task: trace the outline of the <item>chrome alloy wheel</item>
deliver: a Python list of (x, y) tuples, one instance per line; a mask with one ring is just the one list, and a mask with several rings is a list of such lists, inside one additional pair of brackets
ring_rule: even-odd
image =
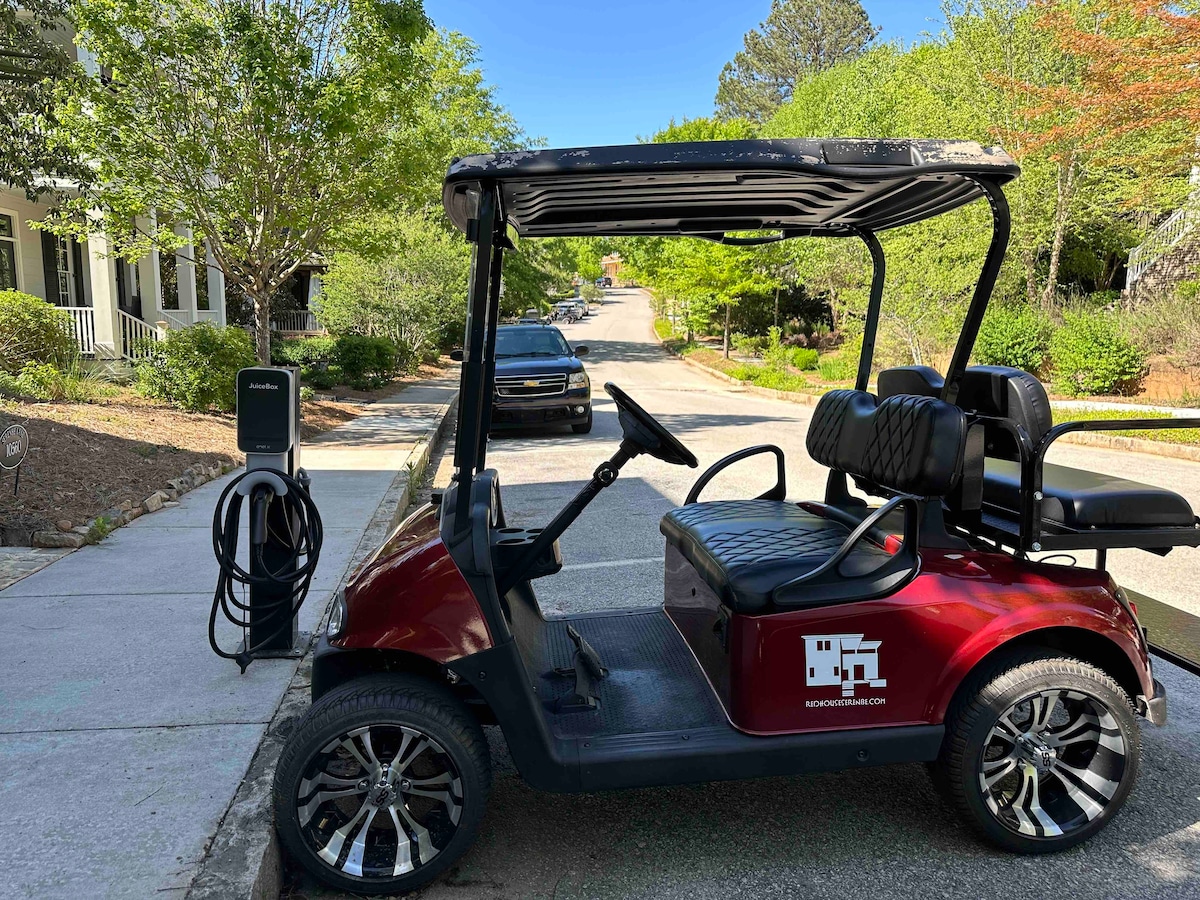
[(1078, 690), (1054, 689), (1038, 691), (1013, 703), (997, 720), (989, 733), (979, 758), (978, 781), (985, 805), (998, 822), (1011, 831), (1029, 838), (1054, 838), (1070, 835), (1102, 815), (1116, 794), (1128, 769), (1126, 742), (1114, 716), (1100, 699)]
[(297, 791), (295, 808), (303, 841), (315, 856), (337, 872), (364, 879), (393, 878), (425, 867), (449, 844), (458, 827), (463, 808), (462, 779), (451, 758), (435, 740), (413, 728), (399, 725), (376, 725), (357, 728), (335, 738), (320, 749), (305, 766)]

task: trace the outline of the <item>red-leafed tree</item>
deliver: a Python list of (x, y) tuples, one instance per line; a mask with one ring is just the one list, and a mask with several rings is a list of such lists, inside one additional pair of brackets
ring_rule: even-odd
[(1197, 161), (1197, 140), (1200, 129), (1200, 3), (1159, 0), (1096, 0), (1082, 5), (1043, 2), (1044, 12), (1038, 25), (1049, 30), (1062, 50), (1081, 62), (1078, 84), (1040, 91), (1040, 101), (1071, 113), (1043, 135), (1047, 143), (1082, 141), (1090, 149), (1104, 152), (1113, 161), (1149, 175), (1179, 174)]

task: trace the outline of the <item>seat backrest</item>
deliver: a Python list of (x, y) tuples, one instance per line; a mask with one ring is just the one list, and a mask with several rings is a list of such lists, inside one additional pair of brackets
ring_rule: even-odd
[[(963, 410), (985, 416), (1010, 419), (1022, 426), (1035, 446), (1053, 425), (1049, 399), (1041, 382), (1032, 374), (1015, 368), (1002, 366), (975, 366), (965, 369), (956, 404)], [(939, 396), (944, 383), (942, 376), (933, 369), (923, 366), (907, 366), (883, 370), (877, 379), (880, 399), (902, 394)], [(1009, 459), (1019, 459), (1014, 437), (1002, 428), (986, 427), (987, 456)]]
[(908, 394), (893, 396), (880, 401), (865, 392), (839, 389), (823, 396), (814, 413), (807, 441), (809, 453), (816, 462), (890, 490), (922, 496), (946, 496), (961, 478), (966, 435), (966, 419), (962, 410), (935, 398)]
[[(1043, 385), (1034, 375), (1016, 368), (1001, 366), (973, 366), (965, 370), (957, 403), (962, 409), (982, 415), (1009, 419), (1022, 426), (1035, 447), (1053, 426), (1050, 402)], [(988, 428), (988, 456), (1016, 459), (1018, 454), (1014, 440), (1008, 432)]]

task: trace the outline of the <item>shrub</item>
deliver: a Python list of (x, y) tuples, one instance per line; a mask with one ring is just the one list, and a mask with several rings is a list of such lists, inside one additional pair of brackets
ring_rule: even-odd
[(761, 356), (767, 346), (768, 338), (760, 336), (751, 336), (735, 332), (731, 337), (732, 346), (740, 355), (752, 357)]
[(981, 364), (1009, 366), (1035, 373), (1043, 368), (1049, 348), (1052, 326), (1046, 317), (1032, 307), (997, 304), (989, 309), (980, 329), (975, 348), (975, 357)]
[(315, 390), (310, 386), (305, 385), (300, 388), (300, 399), (303, 401), (310, 401), (315, 399)]
[(61, 370), (50, 364), (28, 362), (15, 377), (0, 370), (0, 393), (42, 400), (64, 400), (72, 402), (89, 402), (101, 396), (110, 395), (116, 391), (97, 375), (85, 372), (74, 366), (66, 371)]
[(826, 382), (840, 382), (854, 379), (857, 373), (857, 361), (842, 355), (821, 356), (818, 362), (817, 369), (822, 380)]
[(335, 361), (337, 349), (337, 340), (327, 336), (285, 339), (272, 342), (272, 364), (280, 366), (295, 366), (303, 369), (314, 368), (324, 368)]
[(1200, 317), (1196, 305), (1200, 297), (1200, 282), (1184, 282), (1176, 286), (1175, 291), (1137, 303), (1134, 308), (1121, 316), (1124, 326), (1136, 344), (1150, 354), (1169, 356), (1176, 365), (1183, 367), (1200, 366)]
[(0, 291), (0, 369), (15, 376), (29, 363), (47, 364), (62, 369), (71, 365), (78, 355), (70, 314), (35, 296), (15, 291)]
[(324, 369), (302, 371), (302, 379), (308, 382), (314, 389), (329, 390), (342, 382), (342, 372), (340, 366), (332, 365)]
[(352, 334), (345, 334), (336, 339), (336, 359), (348, 384), (358, 389), (367, 389), (379, 386), (395, 373), (398, 361), (398, 352), (395, 344), (386, 338)]
[(256, 360), (249, 334), (237, 326), (220, 328), (207, 323), (199, 323), (186, 328), (169, 331), (165, 339), (150, 346), (147, 355), (135, 364), (135, 377), (138, 388), (147, 395), (163, 400), (188, 411), (205, 411), (211, 408), (229, 412), (235, 406), (236, 376), (238, 369), (256, 365)]
[(789, 358), (791, 366), (800, 370), (814, 370), (818, 368), (819, 356), (817, 350), (802, 347), (790, 347), (789, 350)]
[(1054, 333), (1050, 346), (1053, 371), (1052, 379), (1054, 390), (1071, 396), (1117, 393), (1131, 390), (1145, 373), (1145, 353), (1119, 331), (1111, 314), (1079, 311), (1067, 314), (1063, 326)]

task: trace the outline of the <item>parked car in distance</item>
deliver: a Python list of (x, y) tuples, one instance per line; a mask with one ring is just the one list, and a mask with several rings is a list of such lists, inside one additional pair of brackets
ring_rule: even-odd
[(574, 301), (561, 301), (555, 305), (553, 316), (557, 320), (564, 320), (571, 324), (580, 317), (580, 312), (577, 305)]
[(611, 288), (613, 284), (613, 279), (609, 276), (604, 276), (602, 280), (603, 282), (602, 286), (605, 288)]
[(580, 358), (587, 353), (587, 346), (571, 347), (555, 326), (518, 324), (498, 327), (496, 337), (496, 369), (492, 416), (492, 429), (510, 426), (528, 426), (546, 424), (570, 425), (576, 434), (585, 434), (592, 430), (590, 382)]
[(551, 321), (549, 316), (543, 315), (540, 310), (533, 308), (528, 308), (518, 320), (518, 324), (547, 324)]

